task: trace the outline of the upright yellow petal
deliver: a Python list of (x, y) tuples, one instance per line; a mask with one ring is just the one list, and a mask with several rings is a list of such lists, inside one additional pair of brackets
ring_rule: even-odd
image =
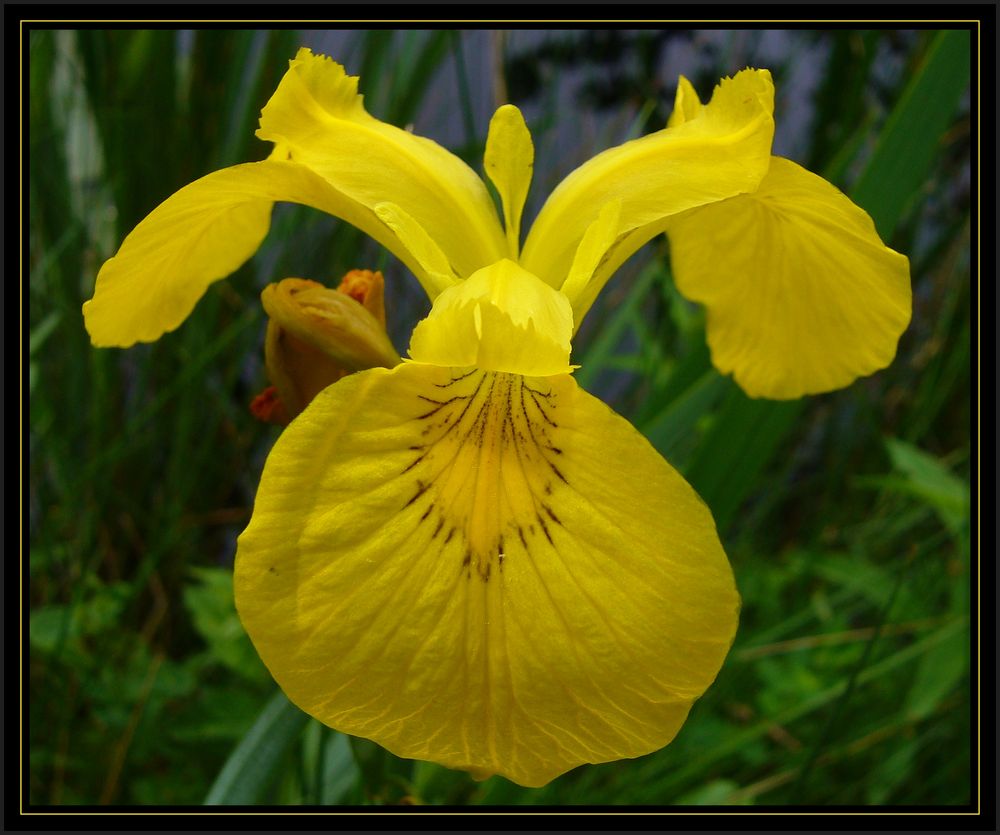
[(826, 180), (787, 160), (775, 157), (758, 191), (672, 217), (668, 224), (672, 265), (678, 289), (690, 299), (706, 305), (708, 338), (715, 366), (724, 373), (730, 373), (750, 396), (787, 399), (834, 390), (887, 366), (894, 357), (898, 340), (911, 318), (911, 295), (908, 260), (882, 243), (869, 216)]
[(493, 203), (483, 182), (466, 164), (436, 143), (375, 119), (366, 112), (357, 89), (358, 78), (347, 75), (343, 67), (325, 56), (315, 55), (303, 47), (297, 55), (261, 115), (257, 137), (287, 147), (292, 159), (310, 167), (339, 191), (371, 210), (380, 203), (394, 203), (421, 226), (445, 253), (456, 273), (462, 277), (506, 255), (506, 245)]
[(374, 740), (394, 753), (471, 771), (477, 778), (499, 773), (525, 786), (539, 786), (577, 765), (643, 755), (671, 741), (694, 702), (712, 682), (731, 644), (737, 622), (738, 596), (709, 512), (690, 487), (627, 422), (580, 389), (569, 375), (543, 378), (407, 363), (392, 370), (363, 371), (328, 387), (280, 437), (265, 467), (250, 525), (239, 539), (235, 578), (236, 603), (243, 623), (266, 664), (292, 702), (333, 728)]
[[(623, 202), (617, 237), (644, 227), (650, 228), (670, 215), (755, 189), (767, 169), (773, 133), (773, 85), (767, 70), (745, 70), (719, 84), (711, 100), (694, 118), (599, 154), (566, 177), (548, 199), (529, 233), (520, 262), (549, 284), (559, 287), (565, 280), (579, 242), (604, 205), (616, 199)], [(630, 236), (618, 245), (619, 264), (656, 233), (652, 230), (648, 236)], [(626, 252), (620, 250), (626, 240), (631, 248)]]
[(152, 341), (178, 326), (188, 315), (211, 283), (232, 273), (256, 251), (268, 230), (274, 201), (297, 202), (334, 214), (361, 229), (399, 256), (414, 272), (423, 277), (422, 268), (395, 236), (370, 210), (338, 192), (312, 171), (297, 163), (271, 159), (260, 162), (238, 165), (212, 173), (188, 185), (159, 205), (127, 236), (117, 254), (102, 266), (96, 282), (94, 297), (83, 306), (86, 327), (94, 345), (127, 347), (139, 341)]
[(491, 119), (485, 149), (484, 162), (485, 170), (499, 193), (503, 207), (509, 257), (516, 260), (520, 250), (520, 229), (522, 212), (531, 181), (534, 157), (534, 150), (530, 134), (519, 108), (508, 104), (499, 108)]
[(681, 75), (678, 81), (673, 112), (668, 120), (667, 127), (674, 127), (696, 118), (700, 114), (703, 105), (693, 86), (685, 76)]

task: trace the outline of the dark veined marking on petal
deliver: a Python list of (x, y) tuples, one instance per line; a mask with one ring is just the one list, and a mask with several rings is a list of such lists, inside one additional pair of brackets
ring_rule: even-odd
[[(439, 515), (429, 541), (436, 541), (441, 554), (458, 533), (464, 540), (461, 566), (470, 579), (474, 567), (483, 582), (488, 582), (494, 562), (500, 572), (506, 559), (504, 536), (516, 534), (525, 552), (530, 553), (529, 538), (542, 533), (554, 548), (550, 524), (563, 524), (546, 499), (554, 494), (556, 484), (570, 482), (552, 459), (563, 453), (550, 434), (559, 427), (556, 392), (535, 388), (519, 375), (471, 369), (435, 386), (444, 390), (468, 380), (468, 385), (451, 396), (436, 398), (417, 393), (416, 397), (434, 407), (413, 418), (421, 423), (422, 442), (408, 447), (416, 456), (402, 471), (404, 475), (423, 465), (410, 505), (433, 486), (432, 500), (419, 519), (422, 524), (436, 508)], [(510, 495), (502, 506), (498, 506), (490, 522), (480, 515), (487, 497), (478, 493), (494, 475), (504, 491), (512, 484), (503, 473), (509, 467), (521, 468), (520, 493), (529, 504), (520, 511)], [(493, 546), (486, 546), (482, 536), (496, 536)], [(470, 524), (490, 526), (471, 531)], [(483, 465), (490, 467), (490, 475), (481, 471)]]
[[(530, 400), (547, 423), (553, 427), (558, 428), (558, 423), (546, 414), (546, 408), (555, 408), (552, 402), (555, 398), (553, 392), (544, 392), (532, 388), (522, 381), (520, 403), (523, 416), (528, 429), (531, 441), (535, 446), (540, 456), (556, 476), (564, 483), (568, 485), (569, 481), (562, 472), (548, 457), (545, 453), (549, 452), (561, 455), (563, 450), (551, 444), (546, 426), (535, 423), (527, 409), (527, 404), (524, 398), (524, 391), (528, 392)], [(543, 489), (547, 496), (551, 493), (551, 483), (547, 482)], [(544, 398), (543, 402), (539, 402), (537, 397)]]
[(473, 367), (470, 371), (453, 378), (446, 383), (435, 383), (434, 385), (440, 388), (446, 388), (476, 373), (479, 369)]
[[(439, 425), (444, 427), (444, 431), (435, 440), (431, 441), (431, 445), (435, 445), (442, 440), (454, 429), (461, 424), (465, 416), (469, 409), (475, 401), (486, 377), (485, 373), (479, 380), (475, 389), (470, 395), (466, 395), (461, 398), (452, 398), (451, 401), (458, 399), (465, 399), (465, 404), (461, 411), (450, 423), (447, 418)], [(415, 419), (419, 420), (429, 417), (428, 415), (422, 415)]]
[[(459, 415), (453, 420), (449, 421), (447, 414), (442, 422), (430, 422), (421, 430), (421, 435), (427, 437), (435, 428), (445, 427), (444, 432), (435, 439), (421, 445), (411, 445), (410, 449), (421, 453), (401, 472), (404, 474), (412, 469), (425, 459), (433, 447), (461, 422), (469, 408), (476, 398), (482, 385), (483, 379), (482, 377), (472, 394), (454, 396), (445, 401), (440, 401), (421, 395), (416, 396), (423, 400), (438, 404), (433, 410), (424, 414), (417, 416), (416, 420), (427, 420), (444, 407), (458, 401), (464, 401), (465, 405)], [(452, 380), (453, 383), (470, 375), (468, 373)]]
[(408, 507), (416, 501), (421, 495), (428, 490), (431, 485), (430, 483), (426, 483), (419, 479), (417, 481), (417, 491), (404, 507)]
[(419, 399), (423, 400), (430, 403), (436, 404), (434, 408), (424, 414), (418, 416), (417, 419), (422, 420), (430, 417), (434, 415), (443, 408), (458, 400), (465, 400), (469, 398), (469, 395), (457, 395), (443, 401), (441, 401), (421, 395), (417, 395)]
[(524, 392), (528, 391), (529, 397), (542, 417), (554, 428), (558, 428), (558, 424), (550, 418), (534, 396), (538, 392), (528, 386), (522, 381), (520, 391), (520, 408), (528, 429), (530, 439), (540, 451), (544, 450), (562, 453), (561, 450), (552, 445), (548, 436), (546, 426), (536, 423), (528, 413), (527, 402), (524, 397)]
[[(551, 402), (552, 392), (545, 393), (530, 387), (522, 381), (522, 390), (526, 390), (544, 420), (553, 427), (557, 427), (559, 425), (552, 420), (547, 411), (546, 406), (550, 409), (555, 408)], [(546, 402), (544, 408), (538, 399), (539, 396), (545, 398)]]
[[(408, 466), (403, 469), (402, 473), (404, 474), (412, 469), (424, 459), (428, 453), (424, 451), (412, 462)], [(410, 449), (413, 450), (417, 450), (426, 449), (423, 447), (417, 447), (411, 446)]]
[(547, 525), (540, 514), (537, 517), (537, 521), (538, 521), (544, 534), (550, 545), (554, 547), (554, 543), (550, 533)]
[(492, 395), (497, 383), (497, 375), (492, 373), (489, 390), (486, 393), (479, 410), (476, 416), (472, 427), (465, 437), (467, 440), (475, 431), (476, 439), (476, 445), (481, 448), (484, 443), (485, 433), (490, 421), (490, 417), (492, 413)]

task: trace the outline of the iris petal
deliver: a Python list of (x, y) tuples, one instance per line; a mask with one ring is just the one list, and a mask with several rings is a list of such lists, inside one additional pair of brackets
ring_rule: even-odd
[(497, 110), (490, 122), (484, 157), (484, 168), (500, 195), (503, 208), (509, 255), (515, 261), (519, 254), (521, 217), (531, 180), (534, 158), (534, 150), (530, 134), (520, 111), (514, 105), (504, 105)]
[(477, 775), (502, 774), (523, 785), (539, 786), (578, 764), (638, 756), (668, 744), (719, 669), (735, 632), (739, 600), (709, 512), (694, 492), (627, 422), (581, 390), (568, 374), (544, 378), (407, 363), (391, 371), (376, 369), (354, 375), (326, 389), (280, 437), (265, 467), (251, 523), (239, 540), (235, 585), (240, 616), (267, 666), (294, 703), (336, 729), (373, 739), (400, 756), (430, 760)]
[(419, 276), (424, 277), (423, 269), (397, 238), (370, 210), (336, 190), (304, 165), (271, 158), (261, 162), (238, 165), (212, 173), (188, 185), (159, 205), (127, 236), (117, 254), (102, 266), (96, 282), (94, 298), (83, 305), (86, 326), (94, 345), (127, 347), (138, 341), (152, 341), (181, 324), (211, 283), (232, 273), (256, 251), (269, 229), (271, 210), (275, 201), (296, 202), (325, 211), (348, 221), (390, 249)]
[(611, 274), (601, 268), (620, 239), (616, 233), (620, 226), (621, 200), (616, 199), (606, 204), (596, 219), (585, 232), (576, 252), (566, 280), (560, 291), (571, 301), (576, 329)]
[(548, 283), (559, 288), (566, 277), (581, 238), (606, 203), (619, 199), (623, 202), (617, 237), (647, 229), (648, 234), (630, 234), (616, 249), (619, 264), (662, 229), (655, 226), (667, 216), (755, 189), (767, 169), (773, 133), (773, 85), (767, 70), (745, 70), (719, 84), (710, 103), (701, 109), (696, 118), (603, 152), (575, 170), (554, 190), (534, 223), (524, 247), (521, 264)]
[(438, 245), (416, 221), (397, 205), (390, 203), (379, 203), (374, 208), (376, 216), (392, 230), (400, 241), (422, 268), (422, 273), (417, 276), (432, 302), (441, 291), (457, 283), (458, 279), (453, 273), (449, 261)]
[(532, 375), (549, 375), (569, 372), (570, 342), (573, 320), (570, 304), (566, 297), (508, 259), (478, 271), (439, 295), (429, 316), (418, 324), (411, 338), (410, 356), (418, 362), (447, 366), (474, 365), (482, 369)]
[(696, 118), (700, 113), (703, 106), (692, 84), (684, 75), (679, 76), (675, 99), (674, 108), (668, 121), (668, 127), (673, 127)]
[(911, 300), (908, 260), (882, 243), (869, 216), (826, 180), (787, 160), (775, 157), (757, 192), (700, 208), (668, 221), (672, 265), (679, 291), (707, 307), (707, 334), (714, 364), (722, 373), (730, 373), (750, 396), (786, 399), (835, 390), (892, 362), (899, 337), (910, 320)]
[(434, 142), (385, 123), (367, 114), (357, 90), (358, 79), (347, 75), (343, 67), (332, 60), (302, 48), (262, 112), (257, 137), (287, 147), (292, 159), (308, 166), (338, 190), (369, 209), (386, 202), (396, 204), (419, 224), (447, 255), (456, 273), (464, 276), (504, 256), (508, 252), (493, 203), (482, 180), (464, 162)]

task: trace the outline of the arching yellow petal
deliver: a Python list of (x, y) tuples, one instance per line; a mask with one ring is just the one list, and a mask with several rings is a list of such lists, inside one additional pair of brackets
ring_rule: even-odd
[(432, 301), (440, 292), (458, 281), (447, 258), (435, 242), (417, 222), (397, 205), (390, 203), (379, 203), (374, 208), (376, 216), (392, 230), (410, 253), (419, 263), (424, 271), (418, 278)]
[(286, 146), (293, 160), (309, 166), (339, 190), (370, 210), (384, 201), (400, 206), (439, 244), (457, 274), (466, 275), (506, 255), (506, 245), (496, 212), (484, 183), (466, 164), (436, 143), (375, 119), (366, 112), (357, 89), (358, 78), (347, 75), (343, 67), (325, 56), (315, 55), (303, 47), (297, 55), (261, 115), (257, 137)]
[(301, 164), (271, 159), (260, 162), (235, 166), (212, 173), (188, 185), (159, 205), (127, 236), (117, 254), (102, 266), (96, 282), (94, 297), (83, 306), (86, 327), (94, 345), (126, 347), (140, 341), (152, 341), (180, 325), (211, 283), (232, 273), (256, 251), (268, 230), (274, 201), (297, 202), (331, 213), (355, 225), (395, 253), (416, 274), (426, 280), (420, 265), (386, 226), (368, 209), (333, 189), (327, 182)]
[(484, 164), (487, 175), (496, 187), (502, 201), (509, 256), (516, 261), (519, 255), (521, 216), (531, 181), (534, 157), (534, 150), (530, 134), (519, 108), (508, 104), (499, 108), (491, 119), (485, 149)]
[(667, 216), (755, 189), (767, 169), (773, 133), (773, 85), (767, 70), (744, 70), (731, 79), (724, 79), (716, 89), (712, 99), (695, 118), (601, 153), (567, 176), (544, 205), (527, 238), (520, 263), (549, 284), (561, 287), (581, 238), (606, 203), (619, 198), (622, 202), (619, 235), (660, 221)]
[(496, 773), (535, 787), (578, 765), (638, 756), (664, 746), (675, 736), (693, 702), (711, 684), (731, 644), (737, 621), (738, 596), (709, 512), (693, 491), (629, 424), (578, 387), (569, 375), (542, 378), (413, 364), (362, 372), (328, 387), (280, 437), (266, 464), (250, 524), (239, 540), (234, 581), (240, 617), (268, 668), (293, 702), (333, 728), (374, 740), (398, 755), (433, 761), (483, 777)]
[(541, 376), (569, 372), (570, 340), (573, 329), (572, 309), (566, 297), (509, 260), (504, 260), (476, 272), (466, 280), (442, 292), (435, 301), (429, 316), (418, 324), (411, 339), (409, 356), (417, 362), (446, 366), (475, 366), (483, 369)]
[(708, 338), (715, 366), (724, 373), (730, 373), (750, 396), (787, 399), (834, 390), (887, 366), (894, 357), (898, 340), (910, 321), (911, 297), (908, 260), (882, 243), (869, 216), (827, 181), (787, 160), (775, 157), (757, 192), (694, 210), (668, 222), (672, 264), (678, 288), (688, 298), (706, 305)]

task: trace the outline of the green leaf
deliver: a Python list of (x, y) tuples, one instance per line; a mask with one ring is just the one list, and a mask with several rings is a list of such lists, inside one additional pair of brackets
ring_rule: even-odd
[(730, 797), (739, 789), (739, 785), (732, 780), (724, 779), (714, 780), (699, 788), (683, 795), (675, 802), (679, 805), (700, 805), (708, 806), (727, 805)]
[[(650, 760), (650, 769), (639, 774), (646, 781), (663, 780), (659, 790), (665, 792), (707, 773), (716, 767), (718, 763), (744, 749), (756, 740), (765, 736), (776, 726), (786, 726), (799, 718), (814, 712), (840, 698), (848, 687), (846, 678), (831, 686), (798, 701), (795, 705), (778, 714), (772, 715), (746, 729), (731, 734), (667, 774), (658, 775), (654, 769), (661, 764), (656, 760)], [(894, 670), (925, 655), (935, 647), (949, 641), (957, 634), (965, 634), (969, 626), (963, 618), (946, 624), (931, 634), (865, 668), (857, 675), (856, 684), (860, 687), (879, 681)]]
[(611, 364), (621, 340), (631, 327), (633, 319), (638, 316), (641, 304), (651, 290), (658, 275), (662, 273), (663, 265), (654, 263), (649, 265), (641, 272), (627, 296), (621, 304), (616, 306), (607, 321), (601, 323), (600, 328), (590, 331), (594, 336), (583, 352), (574, 357), (574, 361), (580, 363), (581, 367), (574, 375), (580, 386), (588, 390), (594, 385), (600, 372)]
[(643, 433), (648, 439), (667, 459), (677, 463), (677, 455), (683, 443), (695, 430), (697, 423), (709, 412), (725, 392), (728, 386), (727, 381), (711, 368), (682, 393), (671, 401), (654, 417), (640, 426)]
[(31, 329), (29, 340), (29, 356), (34, 356), (51, 335), (59, 323), (61, 316), (60, 311), (52, 311), (35, 327)]
[(913, 769), (914, 760), (920, 747), (916, 740), (909, 740), (902, 744), (886, 758), (875, 762), (875, 767), (867, 786), (867, 794), (868, 802), (873, 805), (880, 805), (888, 803), (894, 790), (909, 777)]
[(903, 713), (912, 720), (919, 720), (928, 717), (959, 684), (965, 677), (969, 668), (970, 646), (968, 629), (950, 633), (942, 642), (931, 648), (921, 661), (915, 680), (904, 702)]
[(881, 607), (889, 597), (896, 582), (896, 577), (864, 555), (833, 553), (824, 553), (813, 558), (815, 574), (837, 587), (848, 590), (869, 601), (873, 606)]
[(341, 803), (358, 782), (360, 773), (354, 759), (350, 742), (345, 735), (328, 729), (324, 729), (328, 736), (323, 754), (323, 780), (320, 793), (320, 802), (324, 805)]
[(777, 450), (803, 410), (804, 401), (775, 402), (750, 399), (732, 383), (730, 392), (686, 470), (685, 475), (712, 510), (718, 528), (725, 529), (746, 497), (757, 484), (759, 474)]
[(368, 799), (372, 802), (382, 804), (394, 804), (413, 793), (413, 777), (414, 761), (401, 758), (396, 756), (376, 743), (367, 739), (350, 736), (349, 741), (354, 760), (360, 773)]
[(74, 632), (72, 613), (70, 607), (62, 605), (49, 605), (38, 609), (31, 614), (29, 622), (29, 642), (32, 648), (44, 652), (54, 652), (61, 643), (66, 639), (73, 636)]
[(223, 767), (204, 801), (204, 805), (236, 805), (260, 803), (277, 775), (278, 769), (290, 748), (299, 738), (310, 717), (295, 706), (279, 691), (270, 700), (248, 733), (236, 747)]
[(907, 205), (922, 187), (935, 155), (940, 150), (943, 135), (949, 126), (957, 105), (969, 82), (972, 31), (967, 30), (948, 30), (939, 32), (881, 132), (873, 155), (852, 190), (852, 198), (870, 214), (883, 238), (890, 239)]
[(227, 569), (203, 567), (193, 568), (194, 583), (185, 588), (183, 594), (184, 605), (191, 614), (194, 626), (205, 641), (212, 657), (221, 664), (251, 681), (266, 681), (269, 675), (252, 645), (239, 619), (234, 603), (231, 571)]
[(29, 622), (29, 642), (32, 647), (43, 652), (54, 652), (65, 641), (71, 641), (97, 634), (110, 629), (118, 622), (129, 595), (129, 587), (125, 582), (107, 585), (99, 585), (91, 595), (75, 605), (54, 604), (38, 608), (31, 614)]
[(302, 776), (301, 799), (296, 801), (312, 805), (330, 805), (342, 803), (352, 803), (360, 799), (360, 771), (354, 758), (348, 737), (324, 725), (316, 720), (312, 720), (303, 734), (301, 768)]
[(944, 524), (954, 536), (967, 529), (970, 503), (970, 489), (966, 483), (952, 474), (946, 466), (934, 457), (907, 442), (888, 437), (885, 443), (894, 468), (904, 476), (905, 480), (886, 483), (922, 499), (936, 511)]

